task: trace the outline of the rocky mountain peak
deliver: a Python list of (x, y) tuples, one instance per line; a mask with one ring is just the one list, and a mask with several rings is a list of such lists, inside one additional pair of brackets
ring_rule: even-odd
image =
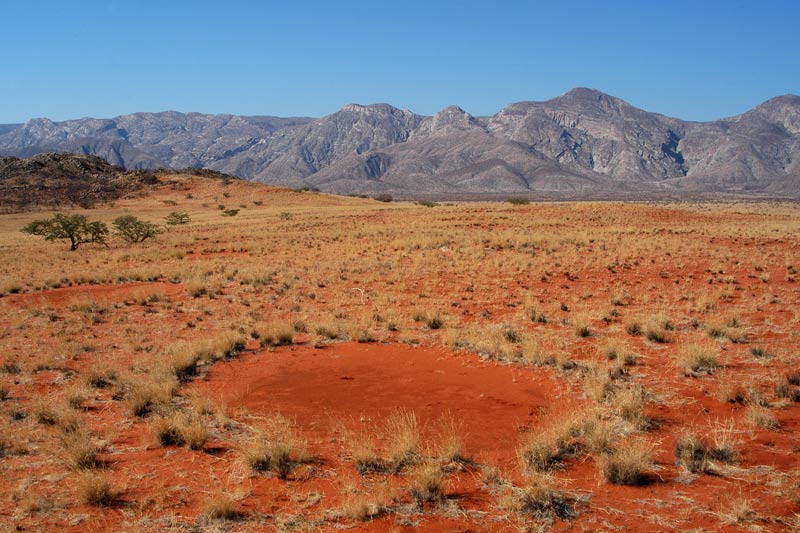
[(451, 105), (436, 113), (433, 118), (431, 126), (432, 131), (437, 133), (445, 131), (464, 130), (477, 126), (477, 122), (473, 116), (466, 112), (461, 108), (455, 105)]

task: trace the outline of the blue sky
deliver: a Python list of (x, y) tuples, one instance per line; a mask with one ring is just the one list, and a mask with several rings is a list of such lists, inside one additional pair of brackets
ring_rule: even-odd
[(771, 97), (800, 91), (800, 1), (575, 1), (571, 2), (473, 1), (239, 1), (35, 1), (0, 0), (0, 123), (13, 123), (44, 116), (57, 120), (87, 116), (108, 117), (138, 111), (170, 110), (281, 116), (323, 116), (347, 104), (384, 102), (427, 115), (453, 103), (476, 115), (493, 114), (512, 101), (549, 99), (577, 86), (590, 86), (620, 97), (641, 108), (691, 120), (709, 120), (740, 113)]

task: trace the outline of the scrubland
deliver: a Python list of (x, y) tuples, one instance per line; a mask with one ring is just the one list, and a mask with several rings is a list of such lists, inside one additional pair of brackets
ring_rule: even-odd
[(0, 511), (1, 523), (26, 530), (112, 531), (406, 529), (499, 531), (552, 529), (665, 531), (702, 530), (786, 531), (800, 529), (800, 246), (800, 207), (794, 204), (485, 203), (424, 205), (380, 202), (193, 177), (169, 176), (156, 193), (82, 212), (105, 222), (129, 213), (157, 224), (176, 209), (190, 214), (188, 224), (169, 226), (155, 239), (136, 244), (83, 245), (77, 250), (19, 232), (27, 223), (50, 213), (0, 215)]

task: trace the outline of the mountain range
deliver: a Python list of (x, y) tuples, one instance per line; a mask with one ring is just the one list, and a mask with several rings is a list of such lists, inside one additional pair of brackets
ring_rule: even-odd
[(520, 195), (562, 198), (739, 197), (800, 198), (800, 95), (774, 97), (744, 114), (709, 122), (691, 122), (641, 110), (620, 99), (593, 89), (577, 88), (548, 101), (511, 103), (493, 116), (476, 117), (453, 105), (429, 117), (383, 104), (347, 105), (331, 115), (316, 119), (167, 112), (130, 114), (109, 119), (86, 118), (57, 122), (40, 117), (23, 124), (0, 125), (0, 155), (25, 157), (44, 152), (70, 152), (96, 155), (117, 166), (133, 169), (201, 167), (260, 182), (293, 187), (311, 187), (342, 194), (394, 194), (398, 196), (487, 197), (494, 195)]

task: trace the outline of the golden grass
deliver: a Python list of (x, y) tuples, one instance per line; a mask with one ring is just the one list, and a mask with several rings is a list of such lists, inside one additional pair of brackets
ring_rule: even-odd
[(553, 481), (545, 476), (538, 475), (531, 477), (523, 487), (516, 487), (506, 482), (499, 493), (498, 500), (500, 508), (524, 515), (528, 515), (540, 522), (552, 525), (554, 519), (567, 520), (576, 516), (574, 501), (561, 491), (553, 488)]
[(257, 473), (271, 471), (280, 479), (285, 479), (291, 472), (295, 465), (307, 459), (304, 443), (292, 428), (291, 422), (287, 419), (278, 415), (269, 420), (238, 445), (238, 452), (243, 463), (253, 472)]
[(426, 461), (417, 465), (411, 475), (411, 486), (409, 490), (410, 495), (413, 501), (420, 507), (428, 502), (436, 502), (444, 499), (446, 495), (445, 480), (445, 475), (442, 469), (438, 463), (434, 461)]
[(342, 504), (338, 510), (338, 514), (345, 518), (362, 522), (368, 521), (376, 518), (387, 512), (389, 512), (392, 498), (387, 490), (382, 490), (378, 487), (371, 487), (366, 490), (356, 488), (352, 486), (346, 485), (343, 492)]
[(202, 450), (209, 436), (209, 430), (207, 422), (200, 416), (191, 412), (175, 412), (169, 415), (158, 417), (152, 421), (151, 426), (154, 435), (158, 443), (163, 446), (183, 446), (192, 450)]
[(746, 418), (748, 422), (754, 426), (765, 429), (772, 430), (780, 429), (780, 423), (773, 413), (771, 412), (769, 408), (761, 405), (753, 404), (749, 404), (746, 410)]
[(415, 413), (411, 411), (400, 409), (390, 414), (385, 421), (384, 432), (384, 436), (386, 440), (386, 452), (389, 459), (396, 464), (403, 464), (413, 461), (418, 449), (420, 439), (418, 423)]
[(75, 488), (79, 501), (93, 506), (104, 507), (112, 505), (119, 495), (113, 490), (111, 485), (106, 476), (100, 473), (99, 472), (81, 472), (75, 483)]
[(216, 492), (207, 498), (203, 505), (204, 514), (213, 520), (229, 521), (234, 520), (238, 520), (244, 516), (240, 509), (238, 499), (235, 495), (225, 492)]
[[(102, 446), (82, 428), (96, 429), (105, 416), (121, 416), (126, 436), (160, 423), (171, 430), (186, 424), (194, 430), (174, 432), (202, 449), (211, 424), (222, 440), (234, 442), (238, 453), (213, 458), (225, 469), (236, 456), (252, 471), (268, 467), (277, 478), (302, 459), (301, 427), (291, 439), (273, 435), (268, 427), (251, 433), (233, 412), (228, 422), (218, 408), (183, 393), (210, 363), (235, 357), (247, 337), (256, 337), (269, 349), (308, 339), (311, 345), (346, 339), (450, 345), (502, 364), (517, 364), (515, 382), (554, 379), (553, 405), (585, 395), (588, 405), (562, 424), (531, 429), (521, 440), (519, 457), (528, 474), (560, 467), (569, 480), (572, 459), (614, 466), (613, 478), (628, 479), (628, 471), (652, 472), (645, 453), (625, 458), (628, 434), (648, 428), (647, 405), (658, 400), (677, 413), (685, 398), (671, 395), (677, 377), (664, 372), (672, 360), (690, 376), (711, 373), (724, 361), (726, 371), (696, 381), (679, 379), (681, 388), (720, 390), (728, 383), (743, 383), (755, 365), (747, 346), (729, 345), (749, 340), (779, 355), (758, 360), (758, 370), (772, 382), (797, 369), (789, 336), (776, 335), (800, 326), (797, 294), (791, 280), (800, 216), (797, 206), (774, 204), (530, 204), (523, 215), (502, 204), (467, 204), (429, 208), (398, 202), (386, 203), (178, 178), (174, 189), (166, 188), (153, 198), (120, 201), (91, 211), (93, 217), (107, 222), (132, 209), (148, 220), (160, 220), (175, 209), (188, 212), (191, 221), (138, 246), (115, 242), (107, 249), (88, 245), (74, 253), (18, 232), (39, 213), (0, 216), (2, 314), (0, 384), (11, 396), (0, 404), (4, 417), (28, 414), (30, 419), (11, 422), (7, 456), (18, 446), (33, 453), (67, 435), (77, 458)], [(442, 470), (466, 454), (456, 428), (430, 431), (433, 441), (426, 443), (418, 420), (407, 412), (389, 421), (358, 425), (339, 452), (360, 471), (407, 475), (408, 482), (435, 457)], [(773, 413), (756, 401), (760, 386), (733, 400), (752, 405), (723, 429), (694, 430), (708, 457), (737, 456), (749, 467), (739, 428), (745, 424), (770, 427)], [(533, 482), (514, 490), (516, 511), (529, 516), (560, 500)], [(359, 521), (387, 511), (391, 501), (361, 490), (345, 515)], [(243, 206), (235, 217), (222, 217), (216, 205)], [(25, 471), (14, 456), (7, 461), (14, 477)], [(69, 459), (51, 468), (62, 475), (77, 462)], [(787, 381), (784, 401), (790, 400), (798, 385)], [(42, 399), (31, 394), (32, 383), (45, 387)], [(336, 490), (339, 465), (331, 467), (331, 486)], [(653, 446), (659, 434), (636, 434)], [(775, 434), (778, 449), (786, 450), (782, 434)], [(643, 387), (659, 394), (651, 399)], [(107, 434), (116, 449), (117, 436)]]
[(680, 346), (677, 355), (677, 361), (680, 368), (686, 373), (712, 373), (719, 365), (717, 351), (713, 348), (703, 344), (693, 343)]
[(652, 446), (644, 441), (633, 441), (618, 445), (610, 452), (601, 455), (598, 461), (598, 466), (604, 478), (610, 483), (624, 485), (641, 485), (647, 483), (654, 471)]
[(70, 468), (77, 470), (85, 470), (98, 468), (102, 464), (99, 458), (100, 450), (91, 435), (84, 431), (75, 431), (61, 435), (61, 441), (66, 462)]

